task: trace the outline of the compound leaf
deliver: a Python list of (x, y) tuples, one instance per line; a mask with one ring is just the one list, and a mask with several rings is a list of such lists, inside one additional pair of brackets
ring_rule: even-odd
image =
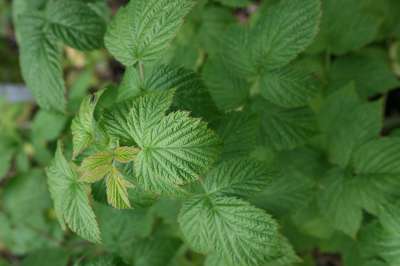
[(119, 171), (113, 166), (110, 173), (106, 178), (107, 198), (108, 203), (112, 205), (115, 208), (121, 209), (132, 208), (128, 197), (128, 192), (127, 188), (133, 186), (127, 181), (126, 181)]

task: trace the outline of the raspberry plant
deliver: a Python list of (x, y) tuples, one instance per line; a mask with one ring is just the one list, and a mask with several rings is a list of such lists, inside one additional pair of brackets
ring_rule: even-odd
[[(348, 266), (395, 266), (400, 264), (400, 206), (398, 202), (400, 182), (400, 140), (395, 125), (388, 128), (383, 115), (388, 91), (399, 86), (397, 41), (400, 36), (399, 5), (397, 0), (374, 1), (342, 0), (271, 0), (260, 3), (247, 0), (131, 0), (112, 14), (104, 0), (13, 0), (13, 17), (20, 54), (20, 64), (23, 77), (41, 109), (35, 117), (32, 133), (32, 145), (21, 146), (21, 141), (0, 147), (8, 163), (19, 149), (56, 152), (52, 159), (40, 156), (33, 165), (25, 167), (24, 190), (17, 183), (4, 194), (4, 208), (14, 220), (0, 214), (0, 240), (16, 254), (32, 253), (23, 260), (23, 265), (34, 265), (237, 266), (266, 266), (315, 265), (311, 257), (318, 252), (340, 254), (342, 264)], [(64, 79), (65, 49), (77, 51), (89, 57), (104, 49), (124, 68), (124, 74), (120, 82), (110, 81), (87, 95), (87, 87), (83, 86), (83, 93), (75, 92)], [(51, 197), (33, 201), (38, 210), (50, 209), (50, 215), (39, 214), (39, 229), (25, 233), (12, 230), (14, 222), (22, 230), (37, 226), (36, 222), (21, 225), (18, 220), (28, 215), (15, 211), (19, 206), (12, 196), (33, 192), (35, 199), (45, 193), (48, 188)], [(35, 239), (42, 228), (46, 237), (35, 244), (22, 240), (13, 243), (19, 233), (27, 239)], [(4, 138), (20, 134), (14, 128), (11, 135), (4, 131)], [(47, 183), (35, 184), (45, 173)]]

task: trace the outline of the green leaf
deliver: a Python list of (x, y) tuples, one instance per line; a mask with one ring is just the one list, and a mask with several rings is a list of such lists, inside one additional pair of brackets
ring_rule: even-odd
[(390, 67), (389, 61), (386, 54), (386, 51), (380, 50), (367, 50), (360, 53), (350, 55), (337, 58), (332, 65), (329, 75), (331, 82), (331, 86), (335, 88), (340, 88), (346, 85), (352, 81), (354, 81), (358, 92), (364, 98), (375, 95), (379, 93), (383, 93), (400, 85), (395, 75)]
[(134, 147), (117, 147), (114, 151), (114, 159), (119, 162), (123, 163), (127, 163), (134, 160), (140, 151), (138, 148)]
[(66, 266), (68, 263), (68, 256), (67, 252), (61, 249), (58, 249), (54, 248), (52, 249), (43, 249), (35, 251), (22, 260), (21, 266)]
[(112, 55), (119, 61), (127, 66), (133, 65), (139, 61), (143, 62), (157, 60), (168, 46), (169, 42), (173, 39), (183, 22), (183, 18), (187, 15), (192, 5), (191, 0), (152, 0), (148, 1), (140, 0), (132, 0), (124, 7), (120, 9), (108, 28), (105, 37), (105, 45)]
[(106, 25), (105, 20), (92, 9), (87, 3), (76, 0), (51, 0), (48, 4), (46, 10), (50, 29), (53, 34), (67, 45), (80, 50), (90, 50), (97, 49), (103, 46), (103, 39), (106, 29)]
[(117, 107), (104, 114), (104, 123), (106, 128), (109, 133), (121, 139), (126, 142), (136, 143), (141, 146), (143, 140), (151, 128), (158, 124), (159, 124), (165, 113), (171, 105), (174, 93), (174, 90), (166, 90), (164, 91), (147, 93), (146, 95), (120, 103)]
[(252, 2), (248, 0), (216, 0), (219, 2), (227, 6), (232, 7), (244, 7), (250, 4)]
[(265, 145), (271, 147), (276, 150), (286, 150), (295, 148), (305, 143), (316, 134), (316, 119), (315, 115), (311, 109), (307, 107), (295, 108), (283, 108), (275, 105), (260, 98), (253, 103), (253, 111), (260, 114), (262, 140), (264, 141)]
[(318, 90), (316, 83), (312, 78), (310, 73), (298, 67), (297, 68), (289, 67), (265, 72), (261, 78), (260, 85), (261, 95), (271, 102), (283, 107), (292, 108), (306, 106), (313, 97), (315, 97)]
[(316, 41), (313, 45), (312, 50), (319, 52), (322, 51), (327, 51), (328, 53), (341, 54), (358, 49), (373, 41), (377, 34), (380, 24), (380, 20), (363, 9), (363, 1), (341, 0), (324, 0), (322, 3), (322, 13), (323, 13), (320, 32), (316, 39)]
[(106, 178), (107, 196), (107, 200), (109, 204), (116, 208), (121, 209), (132, 208), (128, 197), (128, 192), (127, 188), (133, 186), (127, 181), (126, 181), (119, 171), (114, 167), (112, 167), (111, 172)]
[(236, 160), (231, 160), (221, 163), (209, 171), (205, 177), (204, 188), (208, 194), (217, 194), (241, 197), (247, 197), (252, 196), (266, 187), (271, 181), (272, 177), (275, 172), (268, 167), (263, 163), (254, 161), (247, 159), (238, 159)]
[(223, 148), (221, 157), (225, 159), (246, 157), (256, 148), (258, 135), (258, 129), (259, 121), (256, 116), (248, 113), (242, 112), (232, 112), (227, 114), (217, 121), (217, 132), (223, 142)]
[(217, 158), (219, 149), (219, 141), (214, 133), (210, 131), (205, 123), (198, 119), (190, 118), (186, 112), (175, 112), (165, 116), (164, 114), (172, 102), (173, 91), (152, 92), (122, 104), (110, 112), (105, 114), (104, 121), (106, 127), (111, 134), (137, 144), (141, 150), (135, 159), (135, 170), (137, 181), (147, 190), (159, 191), (168, 184), (179, 185), (196, 180)]
[(284, 66), (294, 59), (311, 44), (318, 32), (321, 13), (320, 0), (284, 0), (271, 7), (265, 15), (260, 19), (250, 35), (250, 51), (255, 65), (258, 70), (267, 69), (276, 69)]
[(32, 126), (32, 138), (36, 141), (49, 141), (57, 139), (60, 134), (64, 128), (67, 120), (63, 115), (57, 113), (41, 110), (35, 116)]
[(102, 151), (88, 157), (84, 159), (81, 165), (80, 170), (82, 174), (80, 180), (84, 182), (92, 183), (96, 182), (100, 180), (104, 177), (110, 174), (112, 170), (113, 158), (113, 153), (109, 151)]
[(210, 60), (204, 65), (203, 75), (204, 81), (214, 101), (219, 109), (224, 111), (227, 110), (232, 110), (240, 107), (246, 103), (249, 97), (250, 91), (250, 86), (249, 82), (244, 79), (237, 76), (233, 72), (226, 68), (220, 63), (216, 61)]
[(95, 137), (95, 121), (93, 116), (96, 105), (98, 101), (101, 96), (102, 91), (94, 96), (87, 96), (82, 102), (80, 107), (79, 112), (76, 116), (72, 121), (71, 129), (73, 137), (73, 156), (74, 158), (84, 151), (93, 141)]
[(246, 202), (236, 198), (212, 196), (195, 196), (185, 202), (183, 207), (179, 215), (179, 223), (185, 238), (194, 249), (203, 253), (217, 252), (223, 258), (235, 265), (258, 265), (265, 261), (267, 257), (274, 254), (278, 239), (277, 224), (270, 216), (263, 211), (252, 206)]
[(65, 88), (63, 78), (63, 73), (61, 64), (62, 50), (55, 38), (46, 34), (44, 30), (46, 23), (45, 19), (40, 15), (36, 13), (28, 13), (19, 17), (17, 21), (17, 27), (18, 33), (21, 37), (19, 41), (20, 51), (20, 62), (24, 79), (28, 87), (32, 92), (39, 105), (46, 110), (51, 109), (62, 112), (64, 111), (66, 106), (65, 94)]
[(67, 162), (62, 152), (61, 144), (59, 142), (55, 157), (46, 171), (48, 178), (49, 189), (54, 202), (55, 209), (57, 217), (64, 230), (67, 224), (69, 228), (80, 236), (88, 240), (96, 243), (100, 242), (100, 234), (97, 222), (89, 201), (89, 186), (79, 182), (77, 173), (73, 165)]
[(359, 98), (355, 91), (354, 86), (350, 85), (332, 94), (325, 100), (319, 118), (321, 130), (325, 135), (327, 142), (328, 158), (331, 162), (344, 167), (348, 165), (352, 154), (360, 145), (378, 136), (382, 126), (382, 102), (378, 101), (373, 103), (363, 103)]
[(328, 172), (321, 184), (322, 188), (319, 195), (319, 204), (321, 211), (324, 215), (327, 222), (337, 229), (345, 233), (354, 238), (361, 225), (362, 219), (362, 212), (361, 207), (357, 204), (359, 192), (358, 194), (359, 185), (351, 175), (338, 168), (335, 168)]
[(203, 174), (218, 157), (219, 153), (219, 140), (215, 134), (207, 128), (207, 125), (199, 119), (190, 118), (187, 112), (175, 112), (166, 116), (146, 134), (141, 144), (142, 151), (138, 155), (135, 165), (136, 174), (140, 184), (149, 189), (157, 187), (157, 179), (164, 179), (169, 183), (180, 185), (197, 180), (199, 175)]

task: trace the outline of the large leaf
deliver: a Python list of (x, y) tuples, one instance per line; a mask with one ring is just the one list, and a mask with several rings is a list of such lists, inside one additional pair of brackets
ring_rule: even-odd
[(363, 9), (363, 1), (343, 0), (324, 0), (322, 3), (322, 13), (321, 30), (312, 47), (314, 51), (327, 51), (328, 53), (341, 54), (360, 48), (374, 40), (378, 32), (380, 21), (381, 20)]
[(159, 92), (152, 92), (122, 104), (105, 115), (104, 120), (105, 125), (110, 133), (128, 141), (136, 143), (141, 150), (138, 154), (135, 163), (136, 180), (146, 188), (160, 192), (160, 187), (168, 184), (181, 185), (187, 182), (194, 181), (201, 174), (208, 169), (218, 156), (219, 142), (215, 134), (208, 129), (206, 124), (202, 120), (190, 118), (187, 112), (177, 112), (164, 115), (172, 101), (173, 89)]
[(302, 69), (290, 67), (285, 67), (285, 68), (269, 71), (263, 74), (260, 85), (261, 93), (266, 99), (280, 106), (291, 108), (306, 106), (313, 97), (315, 97), (318, 90), (316, 82), (312, 78), (310, 73)]
[(59, 142), (55, 157), (47, 170), (49, 189), (54, 202), (55, 209), (57, 217), (64, 230), (67, 225), (73, 231), (82, 237), (93, 242), (100, 242), (100, 234), (97, 222), (89, 201), (89, 194), (90, 188), (86, 185), (79, 182), (78, 176), (76, 170), (73, 165), (67, 162), (62, 152), (61, 144)]
[(51, 32), (66, 44), (74, 48), (81, 50), (91, 50), (99, 48), (103, 46), (103, 38), (106, 28), (105, 20), (92, 9), (87, 3), (76, 0), (51, 0), (47, 6), (46, 10)]
[(269, 9), (267, 13), (263, 16), (255, 27), (251, 34), (250, 49), (255, 65), (258, 70), (267, 69), (276, 69), (284, 66), (294, 59), (297, 55), (303, 51), (311, 44), (318, 32), (321, 12), (320, 0), (284, 0)]
[(55, 38), (46, 34), (44, 30), (46, 23), (45, 19), (39, 14), (33, 13), (27, 13), (18, 17), (17, 24), (17, 29), (19, 34), (20, 56), (20, 62), (24, 79), (28, 87), (32, 92), (39, 105), (45, 109), (52, 109), (63, 112), (65, 110), (66, 102), (64, 94), (65, 87), (64, 85), (62, 68), (61, 63), (62, 50)]
[(275, 255), (279, 235), (277, 231), (277, 224), (270, 216), (263, 211), (252, 206), (246, 202), (240, 199), (228, 197), (212, 196), (196, 196), (186, 201), (179, 215), (179, 222), (185, 238), (189, 243), (191, 247), (198, 251), (205, 253), (216, 253), (234, 265), (260, 265), (267, 260), (268, 257)]
[(218, 194), (245, 197), (253, 196), (258, 192), (265, 188), (271, 181), (274, 171), (263, 163), (250, 160), (245, 160), (241, 159), (239, 160), (230, 160), (220, 164), (207, 173), (204, 185), (205, 190), (210, 194)]
[(144, 138), (141, 146), (142, 150), (138, 155), (135, 166), (136, 174), (140, 183), (149, 188), (153, 187), (157, 183), (157, 179), (164, 179), (170, 183), (181, 185), (195, 180), (209, 168), (218, 157), (219, 153), (219, 140), (215, 134), (207, 128), (207, 125), (199, 119), (190, 118), (186, 112), (176, 112), (164, 117), (157, 126), (153, 127)]
[(378, 136), (382, 126), (382, 102), (378, 101), (373, 103), (365, 103), (361, 101), (355, 91), (354, 86), (350, 85), (330, 95), (325, 101), (319, 118), (321, 128), (326, 137), (329, 160), (333, 163), (343, 166), (348, 164), (352, 154), (360, 145)]
[(108, 28), (105, 38), (105, 45), (112, 55), (119, 61), (125, 65), (129, 66), (134, 64), (139, 61), (152, 61), (160, 57), (176, 34), (183, 22), (183, 19), (189, 11), (192, 4), (191, 0), (132, 0), (124, 7), (120, 9)]
[(260, 115), (262, 138), (266, 146), (271, 147), (276, 150), (283, 150), (292, 149), (305, 143), (316, 134), (316, 120), (315, 115), (311, 109), (307, 107), (293, 108), (283, 108), (262, 99), (257, 99), (254, 103), (253, 110)]

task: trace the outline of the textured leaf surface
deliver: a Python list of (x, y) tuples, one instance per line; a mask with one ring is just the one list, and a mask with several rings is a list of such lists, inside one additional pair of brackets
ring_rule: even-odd
[(189, 11), (192, 4), (191, 0), (152, 0), (148, 1), (136, 0), (132, 0), (124, 7), (120, 9), (108, 28), (105, 38), (105, 44), (107, 48), (114, 57), (123, 64), (128, 66), (133, 65), (138, 61), (152, 61), (159, 58), (161, 53), (166, 49), (170, 41), (173, 39), (183, 22), (183, 19)]
[(65, 88), (63, 79), (63, 75), (61, 63), (62, 50), (55, 38), (48, 35), (44, 32), (45, 22), (46, 22), (42, 16), (35, 13), (29, 13), (22, 16), (18, 19), (17, 26), (18, 32), (21, 37), (19, 41), (20, 49), (20, 62), (24, 79), (28, 87), (32, 92), (36, 100), (41, 107), (45, 109), (51, 109), (63, 112), (66, 105), (66, 101), (64, 95)]
[(100, 242), (100, 234), (95, 215), (89, 203), (89, 187), (86, 185), (79, 182), (77, 173), (73, 166), (67, 162), (62, 153), (61, 145), (59, 143), (55, 157), (47, 171), (49, 189), (53, 199), (58, 220), (65, 230), (66, 223), (70, 229), (82, 237), (93, 242)]
[(198, 176), (208, 169), (218, 156), (219, 146), (219, 141), (216, 135), (207, 128), (207, 124), (198, 119), (190, 118), (187, 112), (177, 112), (164, 116), (172, 101), (174, 90), (169, 90), (157, 92), (152, 92), (124, 103), (105, 115), (104, 123), (110, 133), (122, 138), (129, 137), (128, 141), (136, 143), (141, 150), (135, 161), (135, 170), (137, 181), (147, 189), (159, 192), (168, 184), (180, 185), (196, 180)]
[(111, 172), (112, 168), (113, 158), (113, 153), (108, 151), (99, 152), (84, 159), (80, 168), (80, 170), (82, 173), (81, 180), (84, 182), (92, 183), (96, 182), (100, 180)]
[(94, 126), (95, 121), (93, 115), (96, 105), (101, 94), (99, 96), (98, 94), (93, 97), (88, 95), (82, 102), (80, 107), (79, 112), (73, 120), (72, 122), (71, 129), (73, 137), (73, 157), (78, 156), (82, 152), (91, 144), (94, 139), (95, 135), (95, 124)]
[(316, 96), (318, 89), (314, 80), (313, 82), (311, 75), (307, 71), (290, 67), (289, 67), (267, 72), (262, 76), (260, 87), (261, 93), (268, 101), (283, 107), (293, 108), (306, 106), (311, 99)]
[(271, 181), (274, 171), (269, 168), (263, 163), (258, 162), (246, 159), (242, 159), (238, 160), (230, 160), (220, 164), (215, 167), (207, 173), (204, 185), (206, 191), (210, 194), (218, 194), (242, 197), (252, 196), (266, 187)]
[(306, 49), (311, 44), (318, 32), (321, 12), (320, 0), (283, 0), (271, 8), (261, 19), (255, 27), (251, 35), (250, 45), (250, 50), (257, 69), (276, 69), (284, 66), (294, 59), (300, 53)]
[(316, 119), (315, 115), (311, 109), (307, 107), (295, 108), (283, 108), (261, 99), (257, 99), (253, 106), (254, 111), (260, 114), (262, 138), (266, 145), (272, 147), (277, 150), (291, 149), (303, 144), (313, 136), (316, 134)]
[(132, 208), (128, 197), (128, 189), (126, 189), (132, 185), (127, 181), (126, 181), (119, 171), (114, 167), (113, 167), (110, 174), (106, 178), (107, 196), (107, 200), (109, 204), (116, 208), (121, 209)]
[(197, 196), (190, 199), (186, 202), (181, 210), (179, 217), (179, 223), (186, 239), (195, 250), (205, 253), (216, 252), (222, 257), (234, 265), (259, 265), (266, 261), (266, 257), (274, 254), (278, 239), (277, 224), (270, 216), (263, 211), (252, 206), (243, 200), (227, 197), (214, 197)]
[(158, 180), (162, 178), (171, 183), (182, 185), (182, 184), (196, 180), (200, 174), (203, 174), (217, 158), (219, 154), (219, 141), (216, 135), (208, 129), (206, 124), (198, 119), (190, 118), (186, 112), (176, 112), (164, 117), (144, 138), (141, 146), (142, 150), (138, 155), (135, 166), (137, 176), (141, 184), (148, 188), (154, 187)]
[(103, 43), (103, 38), (106, 28), (105, 20), (98, 14), (85, 2), (77, 0), (51, 0), (47, 6), (46, 12), (50, 25), (51, 32), (66, 44), (74, 48), (81, 50), (93, 50), (102, 47)]
[(104, 115), (104, 123), (109, 133), (129, 142), (132, 142), (142, 146), (143, 139), (150, 129), (159, 123), (170, 106), (172, 102), (174, 91), (172, 90), (165, 90), (167, 91), (156, 92), (152, 92), (138, 98), (120, 103), (117, 107)]

